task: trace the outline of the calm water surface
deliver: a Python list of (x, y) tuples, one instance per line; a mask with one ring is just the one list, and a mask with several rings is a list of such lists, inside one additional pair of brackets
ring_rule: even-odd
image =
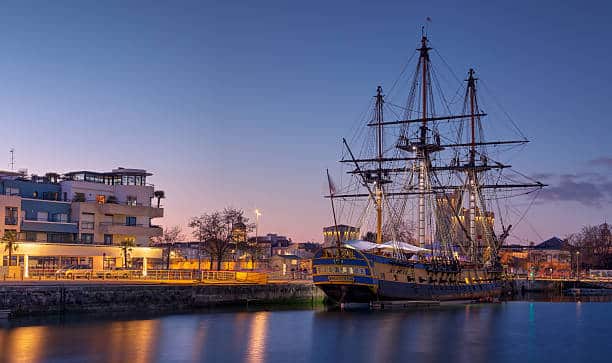
[(15, 321), (0, 323), (0, 362), (253, 362), (524, 362), (612, 362), (612, 303), (587, 303), (509, 302), (500, 304), (456, 306), (397, 312), (300, 310), (288, 311), (216, 312), (134, 319), (119, 318), (109, 319), (71, 317), (41, 321)]

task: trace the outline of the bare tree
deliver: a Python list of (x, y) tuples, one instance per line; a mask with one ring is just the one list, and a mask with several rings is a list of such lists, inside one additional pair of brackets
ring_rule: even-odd
[(368, 241), (371, 242), (375, 242), (376, 240), (376, 233), (371, 231), (367, 231), (365, 235), (362, 236), (362, 240)]
[[(416, 244), (416, 239), (414, 236), (414, 230), (415, 228), (413, 224), (406, 222), (407, 223), (393, 224), (386, 224), (383, 228), (383, 242), (394, 240), (412, 244)], [(366, 241), (375, 242), (376, 240), (376, 233), (369, 231), (361, 238)]]
[(239, 223), (244, 225), (244, 228), (249, 228), (248, 219), (244, 217), (244, 213), (242, 210), (233, 208), (226, 208), (222, 211), (217, 211), (207, 214), (206, 213), (198, 217), (194, 217), (190, 220), (189, 227), (193, 229), (193, 236), (198, 239), (201, 250), (205, 251), (211, 258), (210, 264), (211, 270), (213, 265), (213, 260), (217, 261), (217, 270), (221, 269), (223, 260), (236, 245), (233, 239), (234, 227)]
[[(198, 270), (200, 274), (201, 272), (202, 246), (207, 237), (205, 226), (206, 221), (204, 216), (199, 216), (195, 217), (192, 217), (187, 225), (192, 229), (192, 235), (198, 242), (198, 248), (197, 246), (198, 254)], [(210, 266), (211, 271), (213, 262), (211, 257)]]
[(612, 264), (612, 235), (609, 224), (605, 223), (598, 226), (584, 226), (580, 232), (571, 235), (567, 237), (568, 246), (570, 250), (580, 253), (580, 264), (582, 268), (590, 269), (591, 268), (609, 268)]
[(264, 256), (267, 249), (263, 245), (253, 241), (242, 241), (237, 243), (237, 247), (238, 249), (247, 253), (251, 262), (251, 269), (253, 269), (255, 261), (258, 260)]
[(176, 243), (180, 241), (185, 239), (185, 235), (184, 235), (180, 226), (177, 225), (172, 227), (164, 229), (162, 236), (154, 237), (153, 241), (155, 244), (164, 248), (164, 254), (166, 265), (166, 269), (170, 270), (170, 257)]

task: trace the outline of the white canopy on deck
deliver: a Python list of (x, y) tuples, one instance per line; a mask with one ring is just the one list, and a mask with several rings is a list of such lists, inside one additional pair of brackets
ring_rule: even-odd
[(384, 249), (382, 250), (398, 249), (406, 252), (418, 254), (419, 253), (427, 253), (431, 250), (412, 245), (404, 242), (396, 241), (389, 241), (381, 244), (377, 244), (372, 242), (361, 240), (350, 240), (345, 243), (345, 246), (359, 250), (363, 250)]
[(406, 252), (417, 253), (425, 253), (432, 252), (428, 249), (419, 247), (405, 242), (397, 241), (389, 241), (382, 244), (391, 248), (396, 248), (402, 250)]
[(367, 241), (361, 240), (348, 240), (350, 241), (346, 241), (345, 246), (356, 249), (357, 250), (370, 250), (376, 248), (380, 248), (380, 246), (375, 243)]

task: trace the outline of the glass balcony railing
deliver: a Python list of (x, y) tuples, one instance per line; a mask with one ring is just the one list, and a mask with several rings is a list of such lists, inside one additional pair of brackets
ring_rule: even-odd
[(124, 223), (118, 222), (100, 222), (100, 226), (117, 226), (134, 227), (138, 227), (157, 228), (157, 226), (155, 226), (147, 224), (136, 224), (128, 223), (122, 222)]
[[(101, 203), (98, 200), (94, 199), (83, 199), (75, 198), (71, 201), (75, 202), (88, 203), (107, 204), (112, 205), (133, 206), (157, 208), (156, 202), (151, 204), (133, 201), (125, 201), (111, 200), (107, 199), (105, 202)], [(162, 208), (161, 205), (160, 208)]]
[(60, 219), (40, 218), (27, 218), (26, 216), (26, 218), (21, 221), (24, 222), (38, 222), (57, 223), (64, 223), (75, 224), (78, 222), (71, 221), (67, 219)]

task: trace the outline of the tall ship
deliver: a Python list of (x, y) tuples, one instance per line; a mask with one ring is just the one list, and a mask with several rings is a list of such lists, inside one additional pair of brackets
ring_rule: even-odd
[[(456, 79), (454, 95), (444, 96), (441, 76), (431, 59), (432, 47), (424, 31), (419, 46), (402, 74), (408, 69), (415, 70), (403, 83), (400, 77), (389, 92), (404, 90), (404, 94), (397, 96), (404, 102), (392, 103), (379, 85), (366, 115), (351, 141), (343, 140), (343, 155), (340, 161), (348, 176), (338, 188), (332, 182), (328, 171), (329, 193), (334, 218), (333, 243), (321, 249), (313, 260), (313, 282), (332, 300), (340, 303), (369, 302), (380, 300), (472, 300), (494, 298), (501, 294), (503, 274), (498, 252), (512, 230), (511, 220), (524, 218), (526, 212), (516, 208), (531, 205), (538, 191), (545, 185), (512, 169), (502, 158), (505, 153), (517, 151), (528, 141), (503, 110), (515, 138), (500, 138), (480, 104), (479, 80), (474, 70), (470, 68), (464, 80)], [(338, 220), (350, 223), (363, 234), (361, 240), (344, 240), (338, 228)], [(507, 204), (516, 197), (519, 204)], [(440, 55), (443, 65), (451, 69)]]

